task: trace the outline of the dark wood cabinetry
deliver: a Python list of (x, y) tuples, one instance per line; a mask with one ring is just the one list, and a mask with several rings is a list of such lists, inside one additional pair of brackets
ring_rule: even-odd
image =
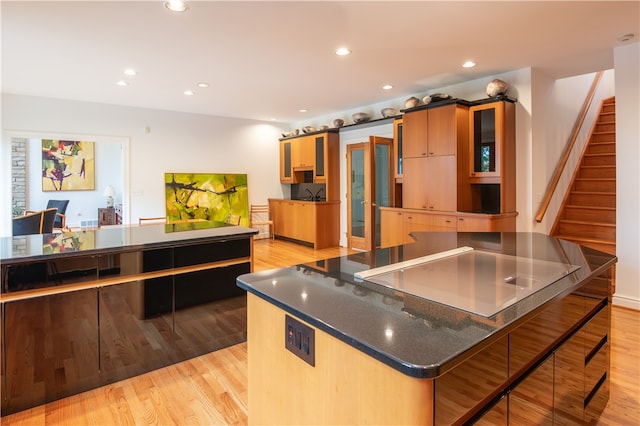
[[(161, 243), (152, 248), (138, 242), (102, 251), (71, 252), (20, 259), (2, 259), (3, 291), (0, 307), (2, 314), (2, 414), (8, 414), (81, 392), (241, 342), (246, 339), (246, 293), (236, 285), (236, 276), (251, 272), (252, 240), (253, 231), (234, 235), (225, 232), (213, 237), (200, 234), (200, 239), (189, 241), (187, 232), (183, 241)], [(137, 236), (166, 238), (164, 224), (130, 228), (128, 232), (139, 231)], [(97, 234), (93, 241), (109, 241), (121, 229), (110, 227), (89, 232)]]

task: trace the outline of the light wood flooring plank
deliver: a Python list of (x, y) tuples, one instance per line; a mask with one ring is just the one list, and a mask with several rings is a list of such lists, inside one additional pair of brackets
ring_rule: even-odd
[[(247, 343), (242, 343), (224, 349), (99, 388), (4, 417), (0, 420), (3, 425), (170, 425), (174, 424), (229, 425), (247, 425), (248, 402), (247, 391)], [(611, 359), (611, 395), (608, 405), (597, 424), (607, 426), (640, 424), (640, 312), (613, 306), (612, 313)], [(317, 250), (282, 241), (258, 240), (255, 244), (255, 271), (263, 270), (309, 262), (349, 254), (348, 250), (344, 248)]]

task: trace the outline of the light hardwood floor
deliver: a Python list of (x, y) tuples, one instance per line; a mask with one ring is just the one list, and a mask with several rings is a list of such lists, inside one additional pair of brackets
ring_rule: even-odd
[[(161, 424), (247, 425), (247, 344), (243, 343), (183, 362), (80, 394), (0, 418), (1, 425), (99, 425), (133, 424), (138, 425)], [(640, 425), (640, 312), (613, 306), (612, 313), (611, 359), (611, 394), (609, 403), (597, 425)], [(345, 248), (316, 250), (281, 241), (260, 240), (255, 243), (255, 272), (349, 254)]]

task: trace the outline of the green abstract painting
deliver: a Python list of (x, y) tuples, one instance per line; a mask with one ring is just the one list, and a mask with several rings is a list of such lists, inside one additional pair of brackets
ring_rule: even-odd
[(230, 218), (230, 223), (237, 224), (247, 227), (249, 226), (249, 212), (247, 174), (213, 174), (191, 173), (165, 173), (166, 214), (168, 222), (177, 222), (191, 220), (201, 220), (225, 222)]

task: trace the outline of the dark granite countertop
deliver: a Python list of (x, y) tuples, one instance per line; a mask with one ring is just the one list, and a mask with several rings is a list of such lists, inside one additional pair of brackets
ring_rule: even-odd
[(53, 258), (102, 254), (132, 250), (167, 247), (204, 241), (212, 241), (236, 238), (243, 238), (257, 233), (257, 230), (219, 222), (199, 221), (168, 224), (161, 224), (116, 226), (76, 231), (66, 231), (61, 233), (41, 234), (0, 238), (0, 262), (4, 264), (11, 263), (20, 263)]
[[(409, 376), (424, 378), (437, 377), (514, 328), (551, 301), (576, 290), (591, 277), (599, 275), (616, 262), (616, 257), (540, 234), (523, 233), (432, 233), (415, 233), (416, 243), (267, 271), (239, 276), (237, 282), (240, 287)], [(519, 300), (489, 317), (476, 314), (412, 295), (399, 289), (355, 279), (354, 273), (465, 246), (479, 251), (540, 261), (574, 265), (575, 271)], [(487, 296), (471, 292), (479, 298)]]

